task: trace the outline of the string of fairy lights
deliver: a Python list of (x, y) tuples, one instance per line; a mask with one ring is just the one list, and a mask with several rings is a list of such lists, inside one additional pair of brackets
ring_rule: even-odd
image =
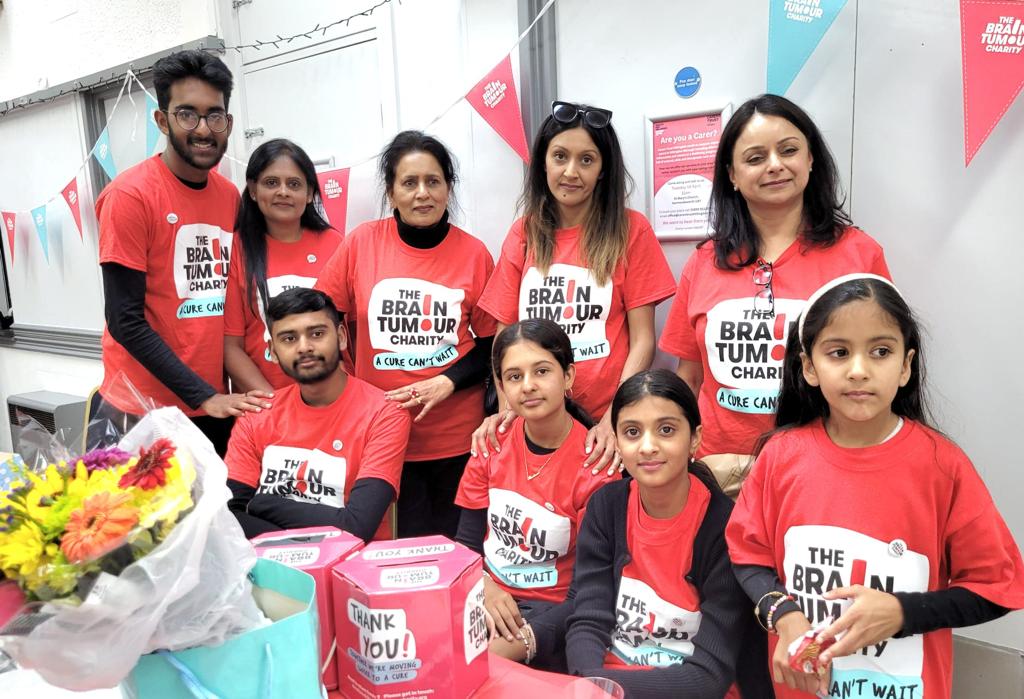
[[(240, 54), (243, 50), (250, 49), (257, 51), (270, 47), (277, 49), (283, 44), (288, 44), (302, 38), (309, 40), (319, 37), (325, 37), (330, 30), (340, 27), (348, 27), (352, 21), (365, 17), (370, 17), (378, 10), (397, 0), (381, 0), (374, 5), (345, 17), (324, 23), (318, 23), (312, 28), (289, 36), (275, 35), (273, 39), (263, 40), (256, 40), (250, 43), (203, 49), (220, 53), (234, 51)], [(14, 111), (52, 102), (67, 95), (94, 90), (118, 82), (124, 78), (124, 71), (115, 70), (108, 74), (104, 73), (91, 82), (76, 81), (66, 87), (62, 86), (56, 93), (43, 97), (26, 97), (0, 102), (0, 119)], [(401, 5), (401, 0), (396, 1)]]

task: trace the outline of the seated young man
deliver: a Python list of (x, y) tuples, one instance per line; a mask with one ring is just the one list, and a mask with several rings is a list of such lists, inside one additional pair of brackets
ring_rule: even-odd
[(227, 450), (228, 484), (234, 494), (228, 505), (250, 538), (265, 531), (325, 525), (337, 526), (367, 541), (392, 536), (384, 515), (397, 496), (410, 425), (410, 415), (394, 402), (385, 401), (384, 392), (344, 372), (340, 361), (347, 342), (342, 318), (328, 295), (316, 290), (293, 287), (270, 300), (266, 311), (272, 357), (296, 383), (276, 392), (272, 409), (245, 415), (235, 424)]

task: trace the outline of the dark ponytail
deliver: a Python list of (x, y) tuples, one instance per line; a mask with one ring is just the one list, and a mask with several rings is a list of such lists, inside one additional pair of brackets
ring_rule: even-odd
[[(562, 370), (566, 373), (573, 362), (573, 354), (570, 340), (561, 327), (552, 321), (544, 319), (526, 319), (508, 326), (501, 331), (495, 339), (492, 349), (492, 368), (497, 384), (501, 384), (501, 365), (505, 354), (509, 347), (519, 342), (533, 342), (554, 356)], [(596, 423), (589, 413), (573, 400), (566, 395), (565, 406), (570, 416), (590, 430)]]

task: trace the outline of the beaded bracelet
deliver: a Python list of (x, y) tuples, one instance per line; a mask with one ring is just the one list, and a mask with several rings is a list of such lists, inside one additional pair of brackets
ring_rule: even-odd
[(526, 656), (524, 660), (524, 664), (528, 664), (535, 658), (537, 651), (536, 639), (531, 626), (528, 623), (520, 628), (521, 639), (526, 647)]
[(769, 631), (777, 634), (774, 623), (775, 619), (774, 618), (775, 613), (781, 604), (788, 600), (791, 601), (796, 602), (792, 596), (787, 594), (778, 598), (769, 609), (766, 619), (766, 624)]
[(770, 633), (771, 630), (762, 619), (760, 612), (760, 606), (768, 597), (785, 598), (786, 594), (775, 590), (773, 590), (764, 594), (756, 603), (754, 609), (754, 616), (758, 623), (766, 632)]

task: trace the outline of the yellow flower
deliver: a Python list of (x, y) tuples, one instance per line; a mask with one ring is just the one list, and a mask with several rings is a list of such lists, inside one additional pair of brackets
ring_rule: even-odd
[(159, 540), (165, 538), (182, 513), (192, 507), (191, 486), (195, 478), (195, 472), (190, 463), (183, 465), (176, 456), (169, 459), (170, 466), (166, 469), (166, 485), (160, 488), (146, 490), (134, 488), (135, 498), (132, 503), (140, 509), (140, 527), (148, 529), (158, 524), (171, 526), (162, 526), (158, 534)]
[(16, 571), (16, 575), (27, 575), (34, 571), (39, 565), (44, 553), (44, 542), (42, 533), (38, 526), (31, 522), (24, 522), (14, 530), (0, 535), (0, 568), (6, 571)]

